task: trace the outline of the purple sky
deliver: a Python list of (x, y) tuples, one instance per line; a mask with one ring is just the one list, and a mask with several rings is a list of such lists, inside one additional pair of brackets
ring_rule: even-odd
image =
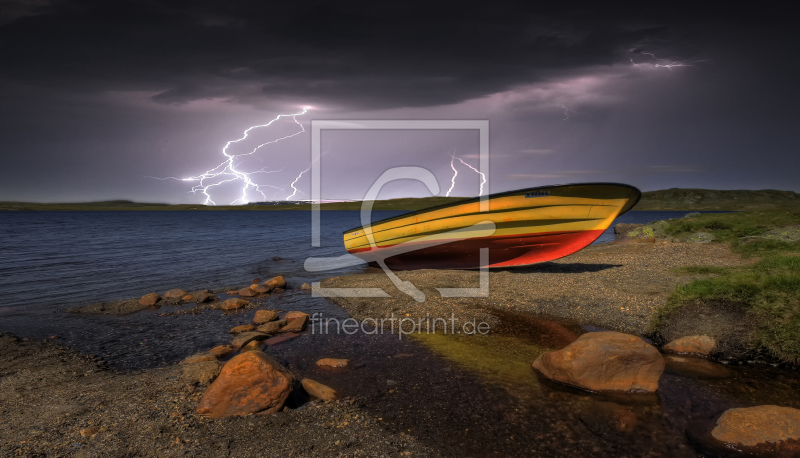
[[(196, 176), (224, 162), (223, 147), (250, 126), (267, 123), (277, 115), (313, 107), (297, 119), (307, 131), (234, 160), (237, 171), (273, 171), (249, 176), (271, 200), (292, 195), (291, 182), (309, 166), (311, 119), (486, 119), (490, 121), (490, 192), (557, 183), (604, 181), (626, 182), (647, 191), (672, 187), (800, 190), (799, 67), (796, 62), (800, 33), (787, 11), (761, 5), (681, 8), (679, 4), (616, 3), (612, 10), (598, 2), (492, 2), (479, 9), (462, 2), (341, 2), (185, 1), (0, 1), (0, 200), (55, 202), (119, 199), (177, 203), (202, 203), (206, 196), (190, 193), (193, 182), (151, 179)], [(477, 167), (478, 132), (391, 132), (337, 131), (323, 134), (322, 182), (324, 199), (360, 199), (381, 171), (399, 165), (423, 166), (435, 174), (444, 195), (452, 183), (451, 154)], [(300, 131), (289, 117), (266, 128), (254, 129), (247, 140), (230, 146), (229, 152), (242, 155), (259, 144)], [(451, 195), (477, 196), (479, 177), (456, 160), (459, 176)], [(429, 195), (422, 184), (404, 180), (385, 186), (382, 198)], [(228, 203), (239, 197), (243, 183), (239, 180), (211, 188), (216, 203)], [(310, 181), (307, 173), (298, 180), (296, 199), (308, 199)], [(258, 192), (248, 191), (247, 201), (264, 200)]]

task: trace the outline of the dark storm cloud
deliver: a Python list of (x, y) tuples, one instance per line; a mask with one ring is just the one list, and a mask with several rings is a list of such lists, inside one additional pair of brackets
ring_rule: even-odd
[(641, 52), (658, 53), (671, 58), (692, 58), (702, 52), (703, 25), (726, 20), (759, 21), (759, 13), (694, 8), (683, 13), (673, 8), (643, 12), (556, 2), (496, 2), (478, 8), (462, 3), (400, 2), (279, 2), (86, 1), (16, 2), (0, 31), (1, 74), (4, 78), (73, 91), (142, 90), (159, 92), (153, 99), (167, 104), (215, 96), (254, 99), (261, 97), (300, 98), (357, 107), (433, 106), (461, 101), (547, 78), (646, 57)]

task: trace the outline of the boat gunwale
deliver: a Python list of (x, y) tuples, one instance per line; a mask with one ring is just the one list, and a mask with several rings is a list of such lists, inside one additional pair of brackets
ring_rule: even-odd
[[(524, 188), (492, 194), (482, 197), (481, 196), (469, 198), (450, 203), (442, 204), (413, 211), (374, 222), (370, 223), (370, 227), (383, 223), (389, 222), (398, 219), (451, 207), (453, 206), (479, 202), (484, 198), (488, 200), (534, 190), (549, 189), (576, 186), (587, 186), (608, 185), (628, 188), (636, 191), (637, 195), (635, 201), (630, 205), (626, 205), (617, 217), (625, 213), (635, 206), (641, 198), (642, 194), (641, 190), (631, 185), (621, 183), (609, 182), (592, 182), (588, 183), (577, 183), (541, 186), (529, 188)], [(343, 235), (353, 231), (364, 229), (364, 225), (343, 231)]]

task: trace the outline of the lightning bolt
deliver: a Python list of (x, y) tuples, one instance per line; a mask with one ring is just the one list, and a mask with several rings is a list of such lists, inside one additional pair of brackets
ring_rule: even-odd
[(446, 197), (449, 197), (450, 194), (454, 188), (456, 179), (457, 175), (458, 177), (458, 172), (454, 165), (455, 156), (454, 153), (451, 153), (451, 158), (450, 165), (454, 173), (454, 174), (451, 180), (451, 185), (447, 192), (446, 193)]
[[(634, 61), (633, 57), (629, 58), (631, 64), (635, 66), (647, 64), (651, 65), (656, 68), (666, 68), (670, 70), (677, 67), (690, 67), (694, 65), (681, 61), (675, 61), (663, 58), (658, 58), (654, 53), (639, 51), (636, 49), (632, 49), (629, 51), (642, 55), (650, 56), (650, 62), (638, 63)], [(693, 61), (695, 63), (706, 61), (702, 59)]]
[[(247, 196), (248, 190), (252, 189), (261, 194), (266, 201), (267, 195), (262, 191), (262, 187), (266, 187), (281, 190), (285, 189), (277, 186), (265, 184), (258, 184), (251, 179), (251, 175), (275, 173), (283, 170), (268, 170), (264, 168), (251, 172), (240, 171), (237, 167), (236, 158), (253, 155), (261, 148), (296, 136), (306, 132), (303, 126), (296, 118), (308, 113), (309, 107), (304, 107), (300, 112), (287, 114), (280, 114), (265, 124), (255, 125), (246, 129), (241, 137), (227, 142), (222, 150), (222, 154), (226, 157), (225, 161), (201, 174), (184, 178), (169, 177), (156, 179), (166, 180), (170, 179), (187, 182), (197, 182), (190, 191), (193, 194), (200, 192), (205, 196), (204, 205), (217, 205), (211, 195), (212, 188), (222, 184), (240, 181), (242, 183), (241, 196), (233, 200), (230, 205), (240, 202), (244, 204), (248, 203)], [(269, 127), (283, 118), (290, 118), (298, 126), (299, 130), (291, 134), (260, 144), (249, 152), (241, 154), (233, 154), (228, 151), (231, 146), (248, 138), (251, 132), (256, 129)], [(219, 182), (207, 183), (218, 178)], [(299, 177), (292, 184), (296, 183)]]
[(295, 187), (295, 185), (300, 178), (301, 178), (303, 174), (309, 171), (311, 167), (309, 167), (298, 174), (298, 175), (290, 185), (293, 190), (292, 194), (286, 197), (284, 200), (289, 200), (296, 195), (299, 190)]
[(486, 184), (486, 179), (485, 174), (481, 172), (477, 169), (459, 158), (457, 158), (460, 162), (468, 167), (474, 171), (481, 176), (481, 181), (479, 191), (479, 196), (483, 194), (483, 189), (485, 182)]
[(481, 172), (477, 169), (471, 165), (467, 163), (460, 158), (456, 157), (454, 153), (450, 153), (451, 157), (450, 166), (454, 173), (451, 179), (451, 185), (447, 192), (445, 196), (448, 197), (454, 188), (458, 172), (455, 166), (454, 160), (458, 159), (461, 163), (480, 175), (481, 179), (479, 191), (479, 196), (483, 194), (483, 190), (486, 179), (485, 174)]

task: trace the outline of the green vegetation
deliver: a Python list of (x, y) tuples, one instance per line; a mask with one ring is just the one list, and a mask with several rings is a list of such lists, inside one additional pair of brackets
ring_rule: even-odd
[(634, 209), (639, 211), (662, 210), (717, 210), (744, 211), (788, 208), (800, 206), (800, 194), (789, 191), (767, 190), (728, 190), (724, 191), (700, 189), (686, 189), (672, 188), (672, 189), (644, 192), (640, 201)]
[(789, 241), (754, 238), (778, 228), (800, 224), (800, 209), (721, 214), (709, 214), (669, 221), (664, 230), (666, 234), (675, 237), (683, 237), (694, 232), (712, 232), (719, 242), (729, 243), (733, 250), (746, 258), (755, 258), (757, 262), (742, 267), (728, 268), (708, 266), (690, 266), (679, 269), (677, 273), (701, 275), (717, 275), (710, 278), (702, 278), (677, 287), (653, 322), (655, 330), (666, 327), (675, 314), (687, 306), (701, 311), (697, 304), (722, 304), (726, 307), (739, 307), (752, 322), (754, 331), (750, 337), (749, 345), (755, 352), (769, 355), (774, 359), (800, 364), (800, 241)]

